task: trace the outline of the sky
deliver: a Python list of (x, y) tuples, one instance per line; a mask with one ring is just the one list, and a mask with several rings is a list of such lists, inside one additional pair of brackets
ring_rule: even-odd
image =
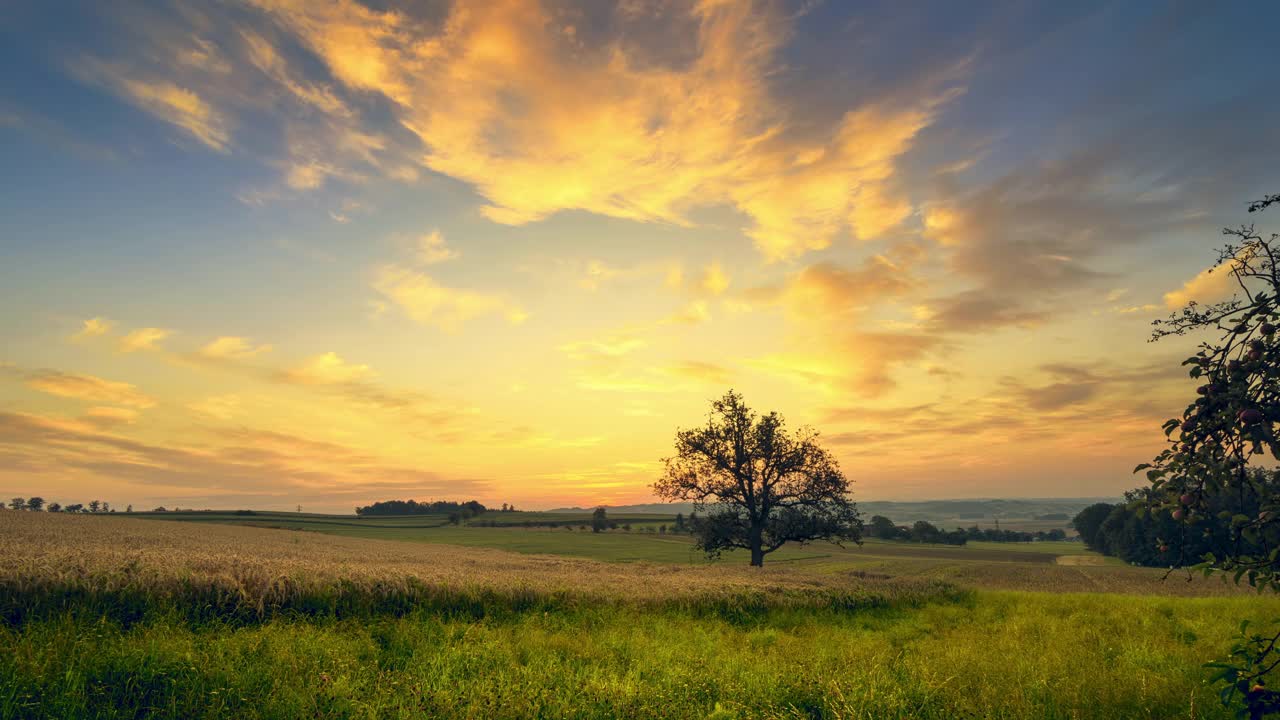
[(436, 2), (257, 0), (83, 3), (16, 1), (0, 16), (0, 491), (67, 502), (340, 511), (385, 498), (471, 499), (526, 508), (647, 502), (677, 428), (705, 423), (710, 400), (733, 387), (754, 407), (818, 429), (862, 500), (1113, 496), (1140, 483), (1130, 471), (1162, 448), (1161, 421), (1180, 412), (1192, 392), (1178, 362), (1196, 349), (1194, 337), (1148, 343), (1151, 322), (1190, 300), (1217, 301), (1231, 290), (1210, 268), (1221, 228), (1247, 222), (1246, 202), (1280, 190), (1280, 96), (1273, 92), (1280, 8), (1265, 3), (767, 2), (645, 0)]

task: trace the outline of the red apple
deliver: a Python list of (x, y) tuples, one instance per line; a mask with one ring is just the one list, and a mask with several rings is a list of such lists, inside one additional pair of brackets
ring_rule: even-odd
[(1263, 323), (1259, 328), (1261, 334), (1268, 337), (1272, 335), (1276, 332), (1276, 326), (1270, 323)]
[(1189, 493), (1185, 493), (1180, 496), (1180, 501), (1183, 506), (1187, 506), (1191, 504), (1194, 500), (1193, 496)]
[(1238, 412), (1238, 419), (1242, 424), (1249, 425), (1254, 425), (1264, 421), (1264, 416), (1262, 412), (1256, 409), (1246, 409)]
[(1261, 360), (1262, 356), (1261, 352), (1257, 350), (1250, 350), (1246, 355), (1246, 357), (1249, 361), (1254, 362)]
[(1177, 520), (1181, 520), (1186, 515), (1183, 509), (1180, 508), (1173, 511), (1172, 514), (1173, 519)]

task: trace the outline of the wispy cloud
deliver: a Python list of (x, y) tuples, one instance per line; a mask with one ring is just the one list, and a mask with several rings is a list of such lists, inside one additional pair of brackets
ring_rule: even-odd
[(446, 286), (423, 272), (392, 264), (380, 269), (373, 284), (376, 291), (402, 309), (407, 316), (420, 324), (433, 326), (445, 331), (456, 332), (469, 321), (486, 316), (501, 316), (512, 324), (522, 323), (528, 315), (519, 305), (499, 294)]
[(91, 375), (62, 372), (51, 370), (29, 372), (25, 382), (31, 388), (57, 396), (100, 403), (108, 403), (142, 409), (150, 408), (156, 405), (156, 401), (130, 383), (108, 380)]
[(285, 376), (291, 380), (304, 384), (328, 385), (333, 384), (343, 384), (371, 379), (376, 373), (367, 365), (349, 363), (334, 352), (328, 352), (309, 359), (301, 365), (286, 371)]
[(159, 118), (183, 129), (208, 147), (220, 151), (226, 151), (230, 138), (227, 120), (194, 92), (169, 82), (150, 83), (139, 80), (123, 78), (118, 81), (129, 98), (141, 107)]
[(474, 496), (488, 492), (490, 480), (452, 476), (400, 465), (352, 447), (293, 434), (246, 428), (207, 431), (208, 445), (140, 442), (104, 430), (94, 425), (28, 413), (0, 412), (0, 445), (15, 459), (7, 478), (14, 478), (24, 468), (122, 484), (130, 495), (161, 499), (197, 496), (218, 507), (251, 494), (254, 506), (272, 502), (323, 502), (348, 506), (392, 495), (401, 497)]
[(110, 332), (114, 326), (113, 322), (106, 318), (100, 317), (96, 317), (83, 321), (81, 329), (71, 337), (74, 339), (83, 339), (101, 336)]
[(432, 265), (448, 261), (459, 257), (460, 253), (448, 245), (442, 233), (438, 230), (433, 230), (417, 240), (417, 260), (423, 264)]
[(271, 351), (273, 346), (266, 344), (254, 345), (249, 338), (234, 336), (221, 336), (211, 341), (199, 349), (196, 353), (203, 358), (213, 360), (246, 360)]
[(142, 351), (151, 351), (160, 349), (160, 343), (172, 334), (170, 330), (150, 327), (133, 330), (120, 339), (118, 346), (121, 352), (128, 353)]
[(142, 110), (181, 129), (207, 147), (220, 152), (227, 152), (230, 141), (230, 119), (213, 107), (194, 90), (159, 76), (144, 77), (135, 75), (136, 69), (129, 64), (105, 62), (92, 58), (80, 58), (72, 67), (86, 80), (103, 85)]

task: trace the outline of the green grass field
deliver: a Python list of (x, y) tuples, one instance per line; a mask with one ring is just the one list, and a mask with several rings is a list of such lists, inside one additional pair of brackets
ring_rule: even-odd
[(1280, 612), (1280, 600), (1241, 593), (1218, 582), (1162, 579), (1159, 571), (1115, 565), (1063, 564), (1091, 557), (1073, 543), (953, 547), (869, 542), (858, 548), (817, 545), (780, 551), (760, 572), (734, 554), (715, 564), (698, 557), (682, 535), (453, 526), (397, 517), (372, 521), (316, 516), (233, 516), (103, 517), (0, 513), (0, 551), (13, 560), (0, 569), (0, 717), (167, 718), (421, 717), (728, 718), (1226, 718), (1200, 664), (1225, 652), (1240, 618), (1263, 622)]

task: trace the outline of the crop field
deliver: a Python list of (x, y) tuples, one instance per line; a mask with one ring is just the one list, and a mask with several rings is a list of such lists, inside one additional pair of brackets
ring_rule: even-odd
[[(1059, 564), (1051, 543), (1040, 551), (869, 544), (860, 548), (808, 547), (754, 572), (737, 556), (715, 564), (661, 561), (665, 547), (688, 546), (684, 537), (496, 528), (439, 528), (443, 535), (391, 541), (351, 536), (330, 523), (320, 532), (95, 516), (0, 513), (0, 549), (8, 560), (0, 570), (0, 717), (629, 717), (678, 718), (1229, 717), (1205, 682), (1200, 662), (1223, 652), (1240, 617), (1263, 621), (1280, 610), (1276, 600), (1240, 594), (1218, 582), (1167, 580), (1139, 568)], [(438, 543), (469, 533), (531, 541), (541, 538), (632, 544), (632, 563)]]
[[(940, 580), (966, 587), (1029, 590), (1135, 593), (1153, 595), (1200, 596), (1236, 595), (1245, 592), (1216, 578), (1185, 581), (1185, 575), (1166, 578), (1163, 570), (1136, 567), (1090, 552), (1079, 542), (1006, 543), (972, 542), (962, 547), (868, 540), (860, 546), (815, 543), (804, 546), (788, 545), (768, 557), (770, 566), (788, 565), (814, 575), (853, 573)], [(631, 532), (616, 530), (599, 533), (559, 528), (509, 526), (456, 526), (434, 516), (393, 517), (358, 519), (353, 516), (318, 516), (299, 518), (294, 513), (260, 513), (248, 517), (231, 513), (167, 513), (141, 517), (218, 524), (233, 523), (353, 537), (499, 549), (522, 553), (569, 556), (612, 562), (651, 562), (675, 565), (709, 565), (708, 560), (694, 548), (687, 535), (639, 532), (630, 516), (618, 516), (615, 521), (633, 524)], [(744, 559), (729, 555), (719, 565), (741, 564)], [(662, 524), (673, 524), (670, 516), (648, 516), (659, 518)]]

